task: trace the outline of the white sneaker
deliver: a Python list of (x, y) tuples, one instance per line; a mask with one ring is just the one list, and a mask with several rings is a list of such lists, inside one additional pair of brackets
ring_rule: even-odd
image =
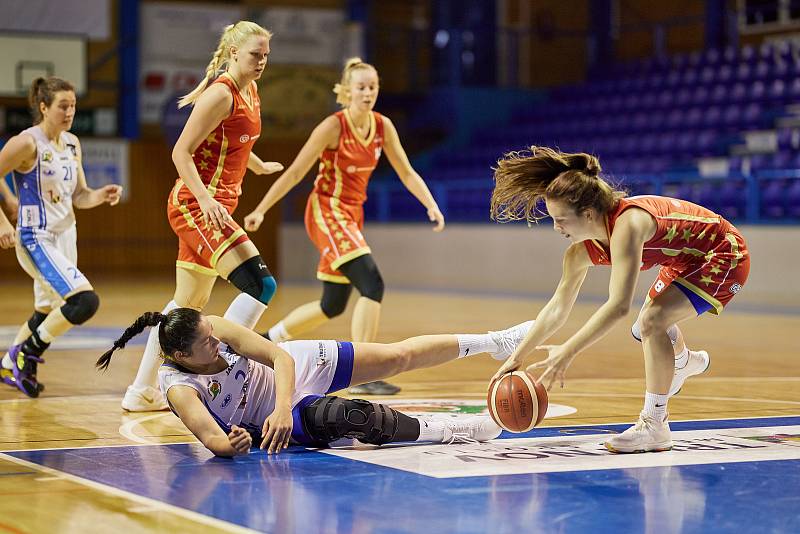
[(704, 373), (708, 368), (710, 364), (710, 357), (706, 351), (691, 351), (690, 349), (687, 363), (682, 369), (675, 369), (673, 378), (668, 395), (671, 397), (679, 393), (684, 383), (689, 377)]
[(489, 416), (475, 416), (473, 417), (455, 419), (445, 422), (445, 429), (443, 443), (471, 443), (484, 442), (496, 438), (501, 434), (502, 430)]
[(141, 387), (130, 385), (127, 389), (122, 401), (122, 408), (127, 411), (136, 412), (160, 411), (169, 409), (167, 402), (160, 390), (149, 386)]
[(504, 330), (496, 331), (489, 331), (488, 334), (498, 347), (498, 351), (490, 353), (492, 357), (497, 360), (504, 360), (511, 356), (518, 345), (520, 344), (534, 324), (533, 319), (520, 324), (516, 325)]
[(657, 452), (669, 450), (673, 447), (666, 415), (663, 421), (658, 422), (641, 412), (640, 417), (636, 424), (623, 432), (608, 439), (604, 444), (609, 451), (617, 453)]

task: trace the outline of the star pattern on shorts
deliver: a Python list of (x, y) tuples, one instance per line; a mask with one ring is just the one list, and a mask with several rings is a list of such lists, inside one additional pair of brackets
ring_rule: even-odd
[(212, 156), (212, 152), (207, 148), (202, 148), (201, 151), (203, 158), (209, 158), (209, 160)]
[(208, 163), (205, 161), (202, 160), (198, 162), (198, 166), (199, 166), (201, 170), (207, 170), (209, 167)]
[(702, 276), (701, 277), (701, 283), (703, 283), (707, 286), (714, 282), (711, 276), (708, 276), (704, 275)]
[(717, 234), (716, 233), (712, 233), (709, 237), (709, 240), (712, 242), (714, 242), (716, 238)]
[(673, 224), (668, 230), (665, 236), (666, 241), (669, 243), (676, 237), (678, 232), (677, 229), (677, 225)]
[(211, 240), (216, 242), (222, 240), (223, 236), (222, 232), (218, 229), (214, 229), (211, 236)]
[(692, 233), (690, 229), (684, 229), (682, 232), (682, 239), (687, 242), (688, 242), (696, 235)]
[(341, 240), (339, 244), (339, 249), (342, 251), (347, 251), (351, 248), (351, 244), (349, 241)]
[(216, 143), (216, 135), (213, 131), (206, 139), (206, 142), (211, 143)]
[(328, 191), (330, 186), (329, 185), (327, 182), (324, 181), (320, 183), (320, 189), (326, 192)]
[(336, 231), (334, 235), (336, 239), (340, 239), (339, 240), (343, 239), (344, 235), (342, 231)]
[(711, 273), (714, 274), (718, 274), (722, 272), (722, 271), (718, 266), (714, 265), (710, 270)]

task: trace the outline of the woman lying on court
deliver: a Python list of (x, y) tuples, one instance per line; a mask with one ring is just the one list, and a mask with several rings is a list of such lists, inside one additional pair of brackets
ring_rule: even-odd
[(261, 447), (275, 454), (291, 442), (311, 446), (324, 446), (343, 437), (354, 438), (369, 444), (409, 441), (441, 442), (490, 440), (500, 435), (500, 429), (489, 417), (481, 416), (445, 422), (419, 420), (377, 403), (327, 396), (332, 392), (357, 384), (383, 379), (405, 371), (433, 366), (465, 356), (487, 352), (497, 359), (507, 359), (530, 328), (531, 321), (505, 330), (477, 335), (437, 335), (416, 337), (390, 344), (325, 341), (296, 341), (274, 344), (251, 330), (217, 316), (205, 316), (190, 308), (177, 308), (166, 314), (148, 312), (138, 318), (97, 362), (97, 367), (105, 371), (114, 352), (147, 327), (158, 327), (158, 338), (165, 361), (159, 369), (159, 384), (171, 409), (203, 444), (217, 456), (230, 456), (249, 453), (254, 435), (261, 436)]

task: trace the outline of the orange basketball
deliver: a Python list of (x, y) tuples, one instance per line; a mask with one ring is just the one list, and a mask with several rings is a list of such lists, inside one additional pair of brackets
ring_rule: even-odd
[(541, 422), (545, 415), (548, 405), (548, 396), (545, 387), (537, 382), (534, 377), (525, 371), (515, 371), (504, 375), (490, 385), (487, 397), (487, 403), (491, 417), (499, 426), (511, 432), (524, 432), (528, 431)]

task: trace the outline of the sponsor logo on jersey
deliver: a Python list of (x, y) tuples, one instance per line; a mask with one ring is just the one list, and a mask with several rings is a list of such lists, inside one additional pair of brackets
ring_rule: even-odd
[(207, 386), (208, 391), (211, 396), (213, 401), (218, 395), (221, 391), (221, 384), (216, 380), (211, 379)]
[(51, 151), (49, 150), (45, 150), (42, 154), (42, 161), (45, 162), (49, 162), (53, 161), (53, 155)]
[(232, 395), (230, 393), (226, 395), (221, 405), (221, 408), (225, 409), (232, 399)]
[(250, 136), (247, 134), (242, 134), (239, 139), (241, 143), (245, 143), (249, 141), (250, 140)]

